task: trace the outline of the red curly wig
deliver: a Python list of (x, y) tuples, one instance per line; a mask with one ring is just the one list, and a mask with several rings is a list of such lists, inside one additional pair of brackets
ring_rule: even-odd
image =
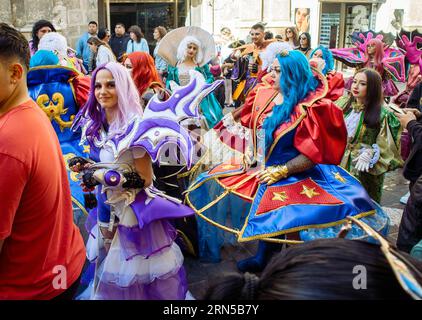
[(158, 83), (159, 86), (164, 87), (156, 70), (153, 58), (149, 54), (145, 52), (133, 52), (128, 55), (126, 59), (129, 58), (132, 65), (132, 77), (141, 97), (145, 92), (151, 85), (154, 82)]

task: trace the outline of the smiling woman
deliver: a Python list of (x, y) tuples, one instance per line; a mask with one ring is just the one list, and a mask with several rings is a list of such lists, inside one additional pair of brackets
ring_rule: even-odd
[(90, 213), (94, 223), (87, 243), (88, 259), (96, 265), (95, 278), (88, 289), (89, 298), (94, 299), (132, 300), (159, 299), (185, 299), (187, 291), (187, 282), (183, 266), (183, 255), (175, 241), (177, 233), (168, 219), (183, 218), (192, 214), (191, 210), (177, 201), (171, 201), (151, 186), (153, 176), (151, 150), (138, 144), (138, 139), (146, 125), (143, 121), (139, 95), (135, 85), (125, 67), (115, 62), (111, 62), (97, 68), (92, 77), (92, 88), (89, 99), (77, 117), (75, 128), (82, 127), (83, 136), (90, 144), (90, 160), (78, 157), (70, 160), (69, 166), (76, 172), (81, 172), (83, 188), (90, 190), (97, 188), (97, 209)]

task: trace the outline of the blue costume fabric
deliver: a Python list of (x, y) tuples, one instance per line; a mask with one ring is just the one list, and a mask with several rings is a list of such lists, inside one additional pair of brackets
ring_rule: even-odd
[[(71, 158), (77, 156), (86, 157), (90, 148), (79, 145), (81, 134), (80, 130), (74, 133), (70, 129), (74, 118), (79, 109), (76, 101), (75, 91), (71, 83), (71, 79), (79, 75), (77, 72), (69, 68), (58, 66), (41, 66), (30, 69), (27, 77), (29, 92), (32, 99), (36, 102), (49, 118), (54, 128), (60, 143), (65, 162)], [(70, 183), (73, 204), (80, 208), (83, 212), (87, 213), (84, 207), (84, 194), (75, 173), (71, 172), (67, 167), (68, 175), (68, 179)]]

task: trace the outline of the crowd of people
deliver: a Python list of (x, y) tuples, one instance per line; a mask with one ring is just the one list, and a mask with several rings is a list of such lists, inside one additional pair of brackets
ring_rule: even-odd
[[(117, 23), (113, 33), (91, 20), (73, 50), (48, 20), (35, 22), (30, 42), (12, 26), (0, 23), (0, 195), (0, 299), (182, 300), (187, 299), (422, 299), (422, 263), (411, 255), (422, 240), (422, 75), (422, 50), (413, 45), (420, 39), (398, 38), (396, 50), (375, 32), (355, 35), (354, 48), (311, 47), (311, 35), (292, 26), (276, 36), (261, 23), (253, 25), (246, 40), (235, 39), (229, 28), (223, 28), (217, 38), (199, 27), (183, 27), (168, 31), (160, 25), (154, 29), (152, 51), (140, 27)], [(188, 254), (204, 262), (219, 263), (223, 245), (259, 240), (256, 255), (237, 262), (238, 274), (220, 275), (201, 298), (190, 294), (183, 258)], [(401, 167), (410, 185), (396, 245), (385, 240), (389, 230), (389, 217), (380, 205), (386, 173)], [(370, 290), (354, 290), (351, 285), (354, 265), (367, 265)], [(86, 214), (86, 244), (72, 217), (76, 208)], [(335, 59), (355, 69), (354, 75), (347, 80), (335, 66)], [(404, 92), (399, 93), (396, 82), (409, 82)]]

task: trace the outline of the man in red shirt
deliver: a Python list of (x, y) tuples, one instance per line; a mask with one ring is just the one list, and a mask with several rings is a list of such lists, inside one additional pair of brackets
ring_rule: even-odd
[(85, 259), (85, 250), (81, 234), (73, 222), (70, 188), (63, 158), (58, 140), (50, 121), (44, 113), (28, 95), (26, 78), (29, 62), (29, 50), (28, 43), (21, 33), (4, 23), (0, 23), (0, 245), (0, 299), (37, 299), (72, 298), (76, 290)]

